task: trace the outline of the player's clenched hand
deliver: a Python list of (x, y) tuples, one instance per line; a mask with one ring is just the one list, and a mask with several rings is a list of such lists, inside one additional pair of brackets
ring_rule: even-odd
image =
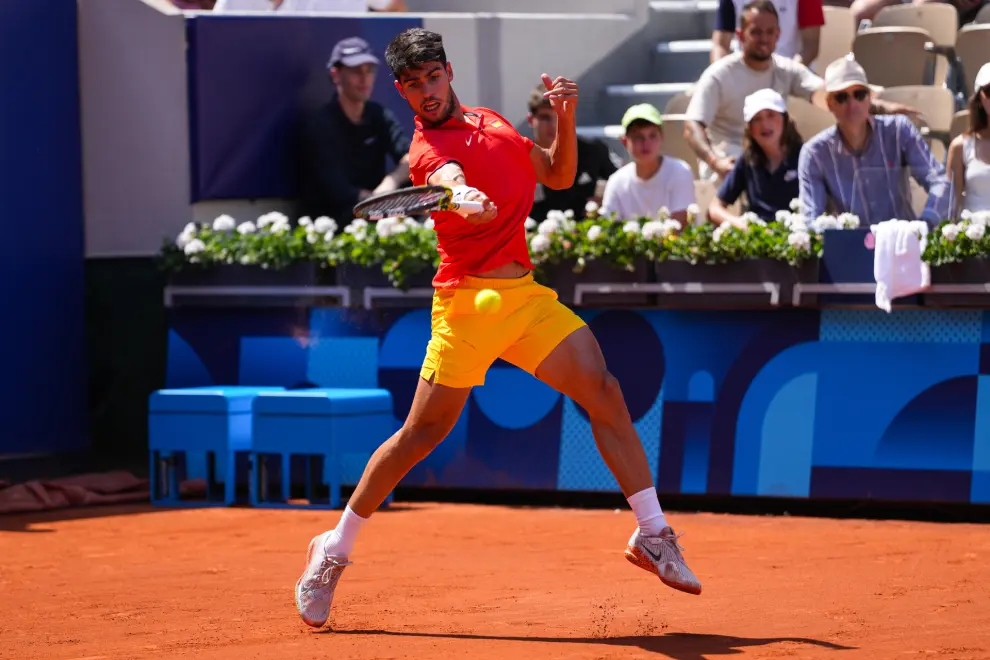
[(497, 208), (493, 202), (484, 193), (476, 189), (468, 192), (464, 195), (464, 200), (479, 202), (484, 205), (484, 210), (478, 213), (467, 215), (465, 219), (474, 224), (483, 224), (491, 221), (495, 219), (497, 215)]
[(559, 76), (553, 80), (545, 72), (541, 77), (546, 90), (544, 97), (550, 100), (551, 107), (559, 117), (573, 118), (578, 100), (578, 85), (572, 80)]

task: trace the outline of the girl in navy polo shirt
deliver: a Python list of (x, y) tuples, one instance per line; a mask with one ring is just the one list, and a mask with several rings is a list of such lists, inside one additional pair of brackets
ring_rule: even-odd
[(789, 210), (791, 201), (799, 197), (798, 158), (803, 142), (793, 121), (789, 118), (783, 97), (773, 89), (765, 88), (747, 96), (744, 103), (744, 118), (747, 124), (744, 137), (744, 150), (731, 172), (727, 175), (709, 209), (709, 216), (714, 224), (730, 223), (743, 228), (742, 220), (728, 209), (745, 192), (749, 210), (767, 222), (774, 221), (778, 210)]

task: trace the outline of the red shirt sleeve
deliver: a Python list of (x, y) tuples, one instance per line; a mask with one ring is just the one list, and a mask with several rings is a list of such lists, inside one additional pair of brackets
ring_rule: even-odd
[(797, 15), (797, 24), (799, 29), (824, 26), (825, 20), (823, 6), (823, 0), (798, 0)]
[(428, 142), (421, 131), (416, 131), (409, 149), (410, 167), (410, 178), (414, 186), (427, 185), (427, 179), (442, 166), (450, 162), (449, 158), (442, 157), (438, 152), (437, 145)]

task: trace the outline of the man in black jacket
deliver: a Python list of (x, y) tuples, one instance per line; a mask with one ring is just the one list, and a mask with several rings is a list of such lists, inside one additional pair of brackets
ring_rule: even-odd
[[(340, 41), (334, 48), (328, 66), (330, 77), (336, 88), (334, 97), (307, 120), (302, 133), (300, 176), (300, 214), (316, 217), (325, 215), (346, 223), (350, 221), (354, 205), (373, 194), (390, 191), (408, 185), (409, 175), (408, 155), (409, 140), (393, 113), (370, 99), (380, 61), (365, 40), (355, 37)], [(388, 172), (387, 157), (396, 165)]]

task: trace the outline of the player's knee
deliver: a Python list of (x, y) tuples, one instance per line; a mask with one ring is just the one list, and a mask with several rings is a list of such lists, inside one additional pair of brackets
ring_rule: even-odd
[(619, 382), (607, 369), (601, 369), (589, 377), (586, 399), (587, 403), (582, 405), (588, 413), (590, 418), (597, 420), (606, 421), (621, 410), (624, 403), (623, 396)]

